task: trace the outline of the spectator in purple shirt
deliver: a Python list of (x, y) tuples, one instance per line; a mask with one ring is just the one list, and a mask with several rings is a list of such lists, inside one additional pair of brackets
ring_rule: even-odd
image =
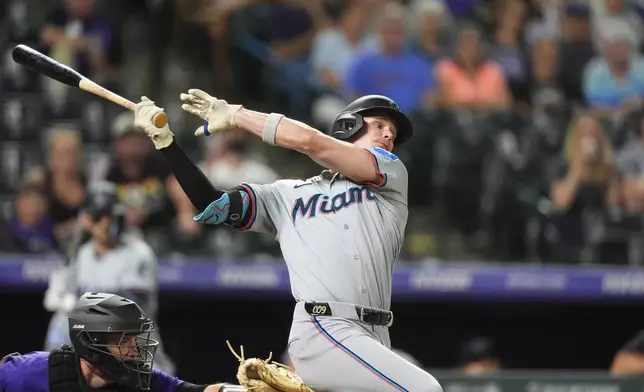
[(30, 184), (26, 184), (20, 191), (16, 198), (15, 203), (14, 213), (10, 220), (11, 229), (20, 244), (20, 249), (28, 253), (43, 253), (54, 252), (57, 247), (57, 242), (54, 233), (54, 222), (49, 218), (46, 196), (43, 189), (36, 185)]
[(150, 333), (154, 331), (154, 324), (135, 302), (113, 294), (99, 293), (84, 293), (69, 314), (69, 329), (72, 346), (65, 346), (51, 352), (33, 352), (23, 355), (11, 354), (0, 360), (0, 392), (38, 392), (106, 390), (128, 392), (142, 391), (167, 392), (245, 392), (246, 388), (227, 384), (197, 385), (189, 383), (152, 368), (158, 342), (150, 338)]

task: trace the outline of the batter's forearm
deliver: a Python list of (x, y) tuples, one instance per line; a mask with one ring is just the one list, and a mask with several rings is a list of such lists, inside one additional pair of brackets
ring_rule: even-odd
[(193, 206), (190, 200), (187, 196), (174, 176), (172, 176), (165, 181), (165, 185), (169, 198), (174, 206), (176, 210), (178, 215), (184, 214), (188, 214), (193, 215)]
[(194, 206), (201, 212), (195, 219), (198, 223), (219, 224), (226, 223), (235, 226), (244, 224), (250, 215), (246, 215), (250, 209), (250, 197), (242, 190), (227, 192), (217, 190), (198, 167), (193, 163), (174, 138), (172, 142), (168, 147), (160, 149), (170, 164), (177, 181)]
[(165, 157), (169, 163), (177, 181), (194, 206), (200, 211), (204, 211), (212, 202), (221, 198), (223, 192), (216, 189), (214, 187), (204, 174), (186, 154), (175, 139), (168, 147), (159, 150)]

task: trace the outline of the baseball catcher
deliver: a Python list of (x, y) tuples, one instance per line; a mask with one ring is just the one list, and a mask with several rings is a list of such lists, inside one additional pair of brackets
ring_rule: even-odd
[(167, 392), (246, 392), (246, 388), (236, 385), (223, 384), (203, 385), (191, 384), (152, 367), (159, 343), (150, 336), (155, 331), (155, 325), (135, 302), (114, 294), (100, 293), (84, 293), (69, 313), (68, 325), (71, 344), (49, 352), (32, 352), (22, 355), (16, 353), (8, 355), (0, 360), (0, 391), (7, 392), (133, 392), (144, 391)]
[(198, 136), (205, 136), (225, 130), (234, 129), (251, 133), (270, 145), (291, 149), (305, 154), (325, 168), (320, 175), (304, 180), (281, 180), (265, 185), (243, 183), (232, 189), (216, 190), (179, 146), (168, 126), (156, 129), (151, 118), (163, 110), (144, 96), (136, 108), (135, 125), (144, 131), (169, 162), (177, 180), (200, 213), (194, 219), (206, 224), (224, 224), (241, 231), (248, 230), (267, 233), (277, 238), (290, 274), (292, 293), (296, 301), (288, 345), (289, 355), (299, 376), (308, 387), (322, 391), (387, 391), (442, 392), (434, 377), (391, 351), (389, 328), (394, 320), (390, 310), (393, 270), (401, 250), (408, 216), (407, 199), (408, 176), (405, 166), (393, 152), (394, 147), (409, 140), (414, 132), (411, 122), (394, 101), (384, 96), (373, 95), (362, 97), (348, 105), (338, 116), (329, 131), (324, 133), (277, 113), (261, 113), (215, 98), (200, 90), (193, 89), (181, 95), (184, 110), (203, 119), (205, 123), (194, 132)]

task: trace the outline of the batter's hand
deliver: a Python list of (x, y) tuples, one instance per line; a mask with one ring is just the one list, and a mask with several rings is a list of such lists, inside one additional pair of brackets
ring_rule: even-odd
[(218, 131), (227, 130), (235, 127), (234, 116), (242, 107), (242, 105), (232, 105), (223, 100), (211, 96), (205, 92), (197, 89), (190, 89), (187, 93), (183, 93), (179, 96), (183, 102), (182, 109), (187, 112), (197, 116), (204, 120), (204, 125), (198, 128), (195, 132), (195, 136), (208, 136), (213, 133)]
[(163, 109), (156, 106), (155, 103), (143, 95), (140, 102), (136, 104), (135, 111), (135, 118), (134, 125), (144, 131), (154, 144), (156, 149), (161, 149), (169, 146), (173, 141), (173, 135), (167, 123), (163, 128), (156, 127), (153, 123), (153, 117), (158, 113), (163, 112)]

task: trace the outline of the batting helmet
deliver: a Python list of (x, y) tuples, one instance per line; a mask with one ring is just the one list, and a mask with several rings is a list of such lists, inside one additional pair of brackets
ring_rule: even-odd
[(347, 140), (359, 132), (362, 128), (364, 124), (364, 116), (371, 116), (380, 115), (390, 118), (395, 124), (397, 131), (397, 135), (395, 141), (395, 145), (399, 145), (410, 139), (413, 135), (413, 127), (408, 117), (404, 114), (393, 100), (385, 96), (379, 95), (367, 95), (356, 100), (351, 103), (338, 115), (331, 128), (330, 136), (342, 140)]
[(78, 361), (83, 359), (99, 369), (117, 384), (122, 386), (144, 390), (150, 390), (153, 362), (159, 342), (150, 338), (150, 333), (154, 331), (154, 324), (135, 302), (114, 294), (100, 293), (85, 293), (78, 301), (68, 315), (69, 331), (70, 340)]
[(125, 224), (124, 209), (120, 202), (115, 184), (108, 182), (99, 182), (91, 185), (86, 198), (83, 211), (90, 215), (93, 221), (97, 221), (104, 217), (110, 218), (110, 236), (117, 238), (121, 233)]

